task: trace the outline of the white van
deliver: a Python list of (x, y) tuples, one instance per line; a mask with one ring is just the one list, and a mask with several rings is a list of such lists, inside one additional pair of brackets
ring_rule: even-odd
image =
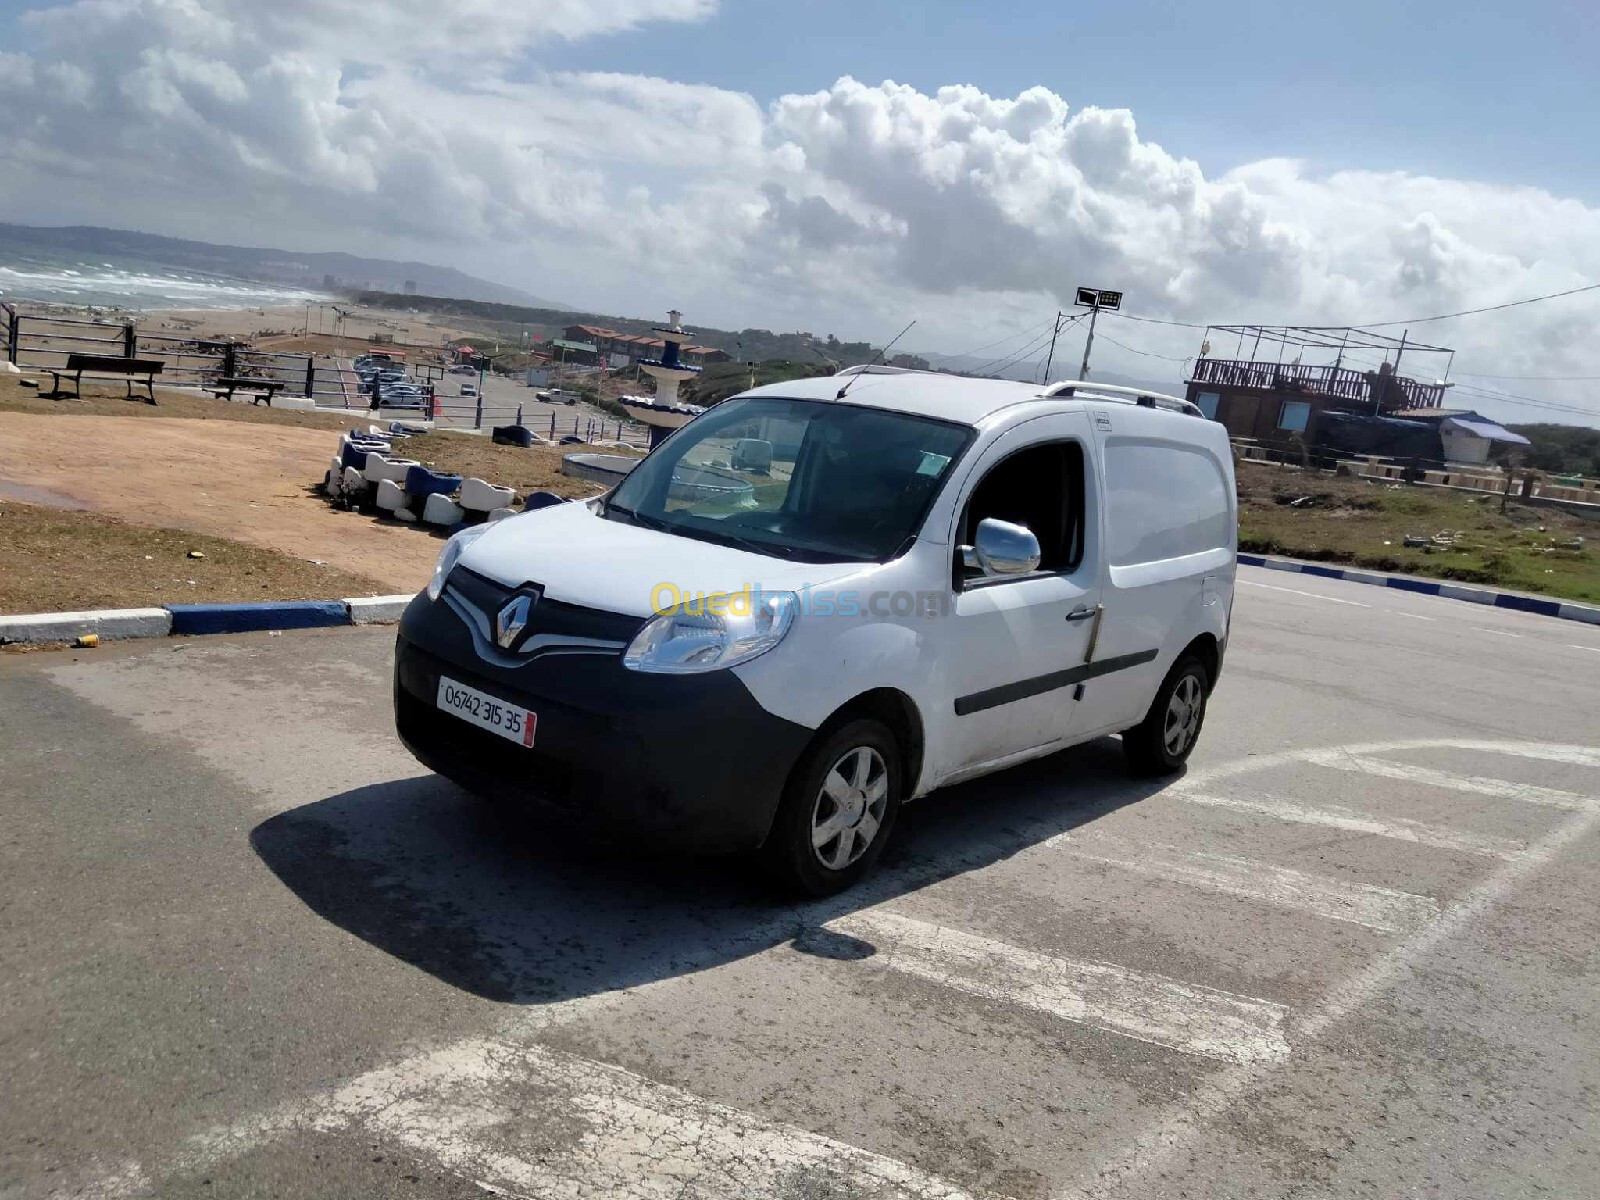
[(444, 546), (432, 581), (405, 611), (397, 643), (395, 695), (399, 735), (423, 763), (485, 796), (536, 803), (590, 828), (718, 852), (761, 847), (787, 882), (814, 895), (843, 889), (871, 868), (903, 804), (934, 790), (1107, 734), (1119, 734), (1137, 772), (1175, 772), (1191, 752), (1224, 657), (1235, 575), (1236, 499), (1227, 432), (1182, 400), (1091, 384), (1030, 385), (874, 367), (754, 389), (716, 406), (675, 432), (602, 498), (553, 505), (458, 533)]

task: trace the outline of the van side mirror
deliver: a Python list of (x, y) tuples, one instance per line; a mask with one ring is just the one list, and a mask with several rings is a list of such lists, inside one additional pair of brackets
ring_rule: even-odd
[(984, 518), (977, 526), (974, 545), (961, 547), (963, 563), (967, 568), (982, 571), (985, 576), (1010, 576), (1027, 574), (1038, 569), (1041, 558), (1041, 551), (1037, 538), (1027, 527), (993, 518)]

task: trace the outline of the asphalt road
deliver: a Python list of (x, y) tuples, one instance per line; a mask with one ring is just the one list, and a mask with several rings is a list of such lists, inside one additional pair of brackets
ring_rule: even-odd
[(881, 871), (861, 890), (822, 904), (778, 904), (748, 868), (601, 853), (493, 814), (413, 764), (389, 732), (389, 631), (377, 629), (207, 639), (0, 658), (0, 1195), (392, 1197), (1016, 1197), (1585, 1197), (1600, 1194), (1600, 835), (1600, 629), (1345, 583), (1244, 569), (1228, 666), (1188, 776), (1157, 787), (1129, 782), (1110, 740), (941, 794), (909, 809)]
[[(518, 378), (485, 374), (483, 381), (483, 428), (513, 423), (521, 411), (523, 423), (535, 433), (547, 437), (553, 432), (557, 438), (572, 434), (585, 438), (593, 429), (595, 441), (615, 439), (617, 420), (582, 403), (570, 406), (564, 403), (548, 404), (535, 399), (540, 389), (529, 387)], [(477, 376), (446, 375), (436, 384), (443, 408), (440, 424), (447, 427), (471, 427), (477, 419), (477, 401), (475, 397), (463, 397), (458, 394), (461, 383), (478, 384)], [(646, 436), (636, 427), (632, 440), (643, 445)]]
[[(486, 429), (515, 422), (520, 414), (523, 423), (539, 436), (592, 436), (595, 442), (615, 439), (618, 421), (580, 401), (574, 405), (540, 402), (536, 397), (540, 389), (528, 387), (520, 378), (484, 374), (481, 426)], [(436, 423), (440, 428), (471, 429), (480, 421), (478, 398), (459, 395), (462, 384), (479, 385), (478, 376), (446, 374), (435, 382), (442, 413)], [(383, 421), (421, 419), (421, 410), (386, 409), (376, 418)], [(647, 440), (647, 431), (638, 425), (624, 429), (624, 439), (642, 446)], [(351, 410), (359, 419), (368, 415), (365, 406), (370, 397), (361, 397), (358, 403), (352, 395)], [(338, 359), (339, 365), (353, 373), (350, 359)], [(324, 399), (325, 408), (337, 408), (337, 400)]]

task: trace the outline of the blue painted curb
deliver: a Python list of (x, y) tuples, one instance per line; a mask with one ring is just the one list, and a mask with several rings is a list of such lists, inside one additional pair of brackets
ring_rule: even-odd
[(263, 631), (341, 626), (350, 624), (349, 612), (344, 601), (264, 602), (254, 603), (171, 605), (165, 606), (172, 615), (172, 635), (185, 635)]
[(1382, 587), (1425, 595), (1455, 599), (1507, 609), (1600, 625), (1600, 607), (1496, 591), (1473, 585), (1380, 574), (1356, 568), (1343, 568), (1239, 552), (1236, 559), (1239, 564)]

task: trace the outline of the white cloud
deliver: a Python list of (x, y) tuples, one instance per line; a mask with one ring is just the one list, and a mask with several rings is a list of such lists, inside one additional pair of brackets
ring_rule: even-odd
[[(174, 0), (79, 0), (36, 10), (24, 18), (30, 53), (0, 53), (0, 107), (18, 116), (13, 135), (0, 145), (0, 203), (13, 219), (95, 221), (199, 237), (432, 255), (540, 292), (639, 313), (677, 304), (719, 325), (787, 325), (881, 338), (918, 315), (914, 347), (960, 349), (1001, 336), (1010, 321), (1038, 324), (1082, 282), (1123, 288), (1134, 311), (1186, 320), (1335, 322), (1402, 317), (1491, 304), (1600, 280), (1600, 210), (1538, 190), (1386, 172), (1318, 173), (1301, 163), (1273, 158), (1209, 178), (1198, 163), (1141, 138), (1130, 112), (1078, 106), (1040, 86), (1008, 99), (958, 85), (932, 92), (848, 79), (762, 107), (749, 96), (695, 83), (613, 73), (538, 71), (526, 56), (562, 41), (714, 14), (714, 0)], [(1574, 299), (1417, 332), (1462, 347), (1462, 367), (1508, 374), (1600, 374), (1589, 332), (1600, 301)], [(1193, 353), (1199, 334), (1158, 326), (1106, 326), (1110, 338), (1169, 355)], [(1170, 379), (1178, 367), (1107, 348), (1108, 366)], [(459, 36), (491, 26), (495, 39)], [(1569, 403), (1580, 393), (1543, 392)]]

